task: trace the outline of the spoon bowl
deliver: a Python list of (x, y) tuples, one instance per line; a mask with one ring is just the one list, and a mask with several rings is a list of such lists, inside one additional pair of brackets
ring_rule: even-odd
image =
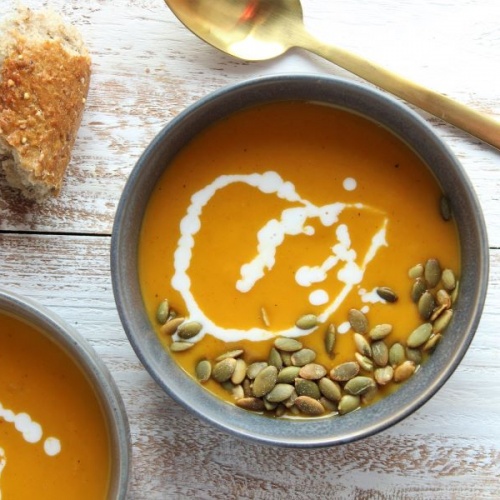
[(488, 115), (481, 113), (438, 93), (409, 80), (343, 49), (321, 42), (306, 30), (303, 21), (303, 13), (300, 0), (189, 0), (165, 0), (166, 4), (184, 25), (196, 35), (216, 48), (237, 58), (252, 61), (272, 59), (281, 55), (293, 47), (301, 47), (328, 60), (385, 90), (469, 133), (500, 150), (500, 122)]

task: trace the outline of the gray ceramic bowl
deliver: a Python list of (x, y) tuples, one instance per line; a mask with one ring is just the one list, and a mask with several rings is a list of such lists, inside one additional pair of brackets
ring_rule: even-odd
[(112, 465), (108, 499), (124, 500), (127, 496), (131, 459), (131, 452), (130, 435), (128, 421), (123, 403), (117, 388), (107, 368), (89, 344), (71, 327), (49, 310), (34, 301), (10, 292), (0, 291), (0, 313), (5, 313), (28, 323), (40, 329), (49, 338), (64, 351), (68, 353), (86, 375), (93, 387), (102, 406), (109, 429), (111, 443)]
[[(448, 149), (419, 116), (392, 98), (361, 85), (335, 78), (309, 75), (281, 75), (248, 81), (221, 90), (201, 100), (176, 117), (162, 130), (145, 151), (132, 172), (120, 200), (113, 230), (111, 260), (114, 294), (121, 320), (131, 343), (142, 363), (163, 390), (195, 414), (225, 431), (263, 443), (293, 447), (315, 447), (347, 443), (378, 432), (405, 418), (431, 398), (455, 370), (468, 348), (478, 324), (486, 294), (488, 274), (488, 253), (487, 236), (480, 206), (464, 170)], [(137, 249), (142, 218), (152, 190), (168, 163), (190, 139), (210, 124), (240, 109), (261, 103), (280, 100), (306, 100), (326, 103), (358, 113), (384, 126), (412, 147), (432, 170), (444, 191), (450, 195), (450, 201), (459, 230), (461, 249), (461, 290), (460, 305), (442, 342), (425, 367), (395, 393), (376, 404), (342, 418), (320, 419), (308, 422), (268, 419), (227, 404), (216, 398), (185, 374), (162, 348), (146, 315), (138, 282)]]

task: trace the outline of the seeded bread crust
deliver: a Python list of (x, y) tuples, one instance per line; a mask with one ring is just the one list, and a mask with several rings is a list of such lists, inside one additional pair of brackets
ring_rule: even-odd
[(59, 192), (79, 127), (89, 87), (90, 73), (90, 59), (80, 36), (74, 28), (65, 24), (57, 14), (49, 11), (34, 12), (23, 7), (17, 12), (16, 16), (6, 21), (0, 29), (0, 164), (10, 185), (21, 190), (22, 194), (28, 198), (40, 201)]

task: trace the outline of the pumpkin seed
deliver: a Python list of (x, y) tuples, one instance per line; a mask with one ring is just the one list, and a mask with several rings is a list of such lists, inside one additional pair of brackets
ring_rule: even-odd
[(236, 358), (226, 358), (216, 363), (213, 369), (212, 374), (213, 378), (220, 383), (225, 382), (230, 380), (234, 372), (236, 365)]
[(334, 353), (335, 344), (336, 340), (336, 330), (334, 325), (330, 323), (326, 331), (324, 342), (327, 355), (331, 357)]
[(236, 385), (237, 385), (241, 384), (244, 380), (246, 376), (247, 366), (246, 362), (241, 358), (237, 358), (239, 359), (236, 359), (236, 363), (233, 374), (232, 374), (231, 378), (231, 382)]
[(367, 357), (371, 357), (372, 353), (371, 347), (369, 343), (365, 338), (364, 336), (358, 333), (354, 333), (354, 340), (356, 348), (357, 349), (359, 353)]
[(254, 396), (258, 397), (262, 397), (268, 393), (273, 389), (276, 384), (278, 371), (276, 367), (272, 366), (268, 366), (260, 371), (256, 377), (253, 384), (253, 392)]
[(291, 359), (292, 353), (284, 351), (281, 351), (280, 354), (283, 362), (283, 366), (288, 367), (292, 365), (292, 361)]
[(444, 221), (448, 221), (451, 220), (452, 216), (452, 212), (450, 203), (449, 199), (445, 196), (444, 195), (440, 197), (439, 206), (440, 215)]
[(367, 333), (368, 329), (368, 321), (364, 313), (356, 309), (350, 309), (348, 313), (348, 320), (354, 332), (361, 334)]
[(166, 323), (169, 316), (170, 307), (169, 306), (169, 302), (167, 299), (163, 299), (165, 300), (161, 301), (157, 309), (156, 313), (156, 317), (157, 321), (160, 325), (164, 325)]
[(261, 371), (268, 366), (268, 363), (264, 362), (255, 362), (251, 364), (250, 364), (247, 369), (247, 376), (250, 380), (254, 380)]
[(318, 416), (323, 414), (325, 410), (319, 401), (310, 397), (306, 396), (299, 396), (295, 401), (295, 406), (304, 414), (310, 416)]
[(436, 319), (432, 326), (432, 329), (434, 333), (439, 333), (443, 331), (448, 325), (453, 315), (453, 309), (447, 309), (442, 313), (440, 317)]
[(242, 349), (234, 349), (236, 350), (231, 350), (223, 353), (216, 358), (215, 357), (215, 361), (221, 361), (227, 358), (237, 358), (241, 356), (244, 352)]
[(456, 285), (456, 280), (454, 272), (450, 269), (444, 269), (441, 276), (441, 279), (443, 283), (444, 288), (448, 291), (453, 291)]
[(173, 352), (182, 352), (187, 350), (193, 347), (194, 345), (193, 343), (182, 341), (174, 341), (170, 346), (170, 350)]
[(308, 396), (314, 398), (318, 400), (321, 395), (319, 388), (316, 382), (300, 378), (295, 379), (295, 390), (298, 396)]
[(373, 361), (369, 358), (363, 355), (358, 352), (357, 351), (354, 355), (358, 364), (359, 364), (362, 369), (369, 372), (373, 371)]
[(169, 320), (160, 328), (160, 332), (165, 335), (173, 335), (176, 331), (179, 326), (184, 322), (185, 318), (181, 317), (178, 317), (173, 319)]
[(374, 384), (368, 391), (361, 396), (361, 403), (366, 405), (370, 404), (378, 393), (378, 388), (377, 384)]
[(276, 348), (272, 347), (269, 354), (268, 360), (268, 364), (274, 366), (279, 370), (283, 367), (283, 362), (280, 354)]
[(323, 396), (329, 400), (337, 402), (341, 399), (342, 393), (341, 389), (339, 384), (326, 377), (319, 380), (318, 385), (320, 391)]
[(286, 408), (283, 404), (279, 404), (281, 405), (278, 405), (275, 411), (275, 416), (278, 417), (278, 418), (283, 416), (286, 412)]
[(381, 367), (376, 369), (374, 373), (374, 377), (376, 381), (379, 385), (385, 385), (392, 380), (394, 374), (394, 370), (392, 366), (388, 365), (387, 366)]
[(435, 306), (435, 302), (434, 297), (432, 293), (426, 290), (421, 296), (418, 302), (418, 311), (421, 318), (425, 320), (429, 319), (433, 311)]
[(343, 415), (351, 412), (355, 410), (360, 407), (361, 400), (359, 396), (347, 394), (342, 397), (338, 405), (338, 411), (340, 415)]
[(420, 348), (414, 348), (406, 347), (405, 351), (406, 357), (408, 360), (412, 361), (416, 364), (414, 365), (418, 365), (421, 363), (422, 359), (422, 354)]
[(324, 397), (320, 397), (319, 401), (322, 405), (326, 411), (333, 412), (337, 412), (337, 404), (323, 396)]
[(318, 380), (325, 376), (327, 372), (326, 368), (319, 364), (313, 363), (308, 363), (300, 368), (299, 375), (301, 378), (309, 380)]
[(424, 277), (427, 284), (429, 288), (434, 288), (439, 282), (441, 278), (441, 267), (437, 259), (432, 258), (427, 260), (424, 270)]
[(346, 362), (336, 366), (330, 372), (330, 378), (335, 381), (347, 381), (354, 377), (358, 374), (360, 369), (360, 365), (356, 362), (350, 361), (352, 362)]
[(291, 395), (294, 390), (294, 386), (289, 384), (277, 383), (274, 387), (265, 397), (266, 400), (273, 403), (279, 403), (284, 401), (288, 399)]
[(408, 272), (408, 274), (411, 279), (415, 279), (423, 277), (424, 273), (424, 266), (420, 263), (411, 268)]
[(449, 294), (446, 290), (442, 289), (441, 289), (436, 292), (436, 302), (441, 306), (446, 306), (446, 308), (452, 307), (451, 306), (451, 302), (452, 304), (451, 298)]
[(455, 303), (458, 297), (459, 289), (459, 282), (457, 279), (456, 284), (454, 289), (452, 292), (450, 297), (453, 305)]
[(237, 400), (245, 397), (244, 389), (243, 389), (242, 385), (235, 385), (232, 390), (232, 394), (235, 400)]
[(443, 304), (435, 308), (432, 314), (429, 319), (429, 320), (431, 323), (435, 321), (441, 316), (444, 311), (448, 309), (446, 305)]
[(253, 411), (262, 411), (265, 409), (264, 402), (260, 398), (252, 397), (245, 397), (237, 400), (235, 403), (238, 407), (248, 410)]
[(318, 320), (316, 315), (312, 314), (305, 314), (297, 319), (296, 323), (295, 323), (298, 328), (304, 330), (308, 330), (313, 328), (318, 325)]
[(260, 308), (261, 318), (263, 322), (266, 327), (269, 327), (270, 325), (269, 317), (265, 308), (263, 307)]
[(291, 357), (292, 365), (295, 366), (303, 366), (314, 361), (316, 357), (316, 353), (312, 350), (307, 348), (304, 348), (300, 350), (293, 353)]
[(417, 278), (413, 284), (412, 287), (411, 292), (411, 296), (412, 300), (414, 303), (418, 303), (420, 298), (427, 288), (426, 284), (423, 278)]
[(424, 352), (429, 352), (433, 350), (441, 340), (442, 338), (441, 332), (436, 334), (432, 335), (422, 348)]
[(395, 303), (398, 299), (398, 296), (391, 288), (387, 287), (377, 287), (376, 291), (377, 295), (387, 302), (391, 303)]
[(361, 376), (356, 376), (347, 382), (344, 387), (345, 392), (352, 395), (357, 395), (361, 396), (367, 392), (375, 386), (375, 382), (371, 377)]
[(388, 324), (380, 324), (373, 327), (368, 334), (371, 340), (380, 340), (391, 334), (393, 329), (392, 325)]
[(202, 326), (199, 322), (195, 321), (190, 321), (181, 324), (177, 329), (177, 335), (182, 339), (187, 340), (192, 338), (196, 336), (202, 330)]
[(244, 395), (246, 397), (251, 397), (252, 395), (251, 381), (247, 378), (243, 381), (242, 387), (243, 385)]
[(380, 367), (386, 366), (389, 360), (389, 350), (387, 346), (383, 340), (379, 340), (374, 342), (371, 347), (372, 349), (372, 356), (374, 363)]
[(281, 351), (288, 352), (294, 352), (299, 350), (303, 347), (301, 342), (295, 339), (291, 338), (282, 337), (278, 337), (274, 342), (274, 346)]
[(293, 406), (294, 408), (295, 401), (298, 396), (297, 391), (296, 393), (295, 387), (290, 396), (283, 404), (286, 406), (284, 407), (291, 409)]
[(407, 340), (407, 347), (414, 348), (419, 347), (425, 343), (429, 338), (432, 332), (432, 323), (423, 323), (412, 332), (409, 336)]
[(416, 367), (414, 361), (407, 360), (400, 365), (395, 368), (394, 373), (394, 381), (398, 383), (405, 381), (411, 377), (415, 371)]
[(298, 376), (301, 368), (302, 367), (288, 366), (279, 371), (277, 381), (279, 383), (293, 383)]
[(278, 405), (279, 404), (270, 402), (266, 399), (264, 399), (263, 402), (264, 402), (264, 406), (267, 411), (272, 411), (276, 409)]
[(196, 366), (195, 371), (197, 379), (200, 383), (203, 383), (209, 380), (211, 375), (212, 370), (212, 366), (209, 360), (201, 360)]
[(393, 344), (389, 350), (389, 362), (392, 367), (394, 367), (400, 364), (406, 359), (405, 356), (405, 350), (402, 344), (401, 344), (397, 342)]

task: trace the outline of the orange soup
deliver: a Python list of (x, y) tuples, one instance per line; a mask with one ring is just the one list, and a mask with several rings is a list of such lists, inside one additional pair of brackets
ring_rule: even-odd
[[(336, 379), (331, 370), (346, 363), (358, 379), (363, 376), (369, 389), (352, 390), (355, 404), (370, 393), (376, 399), (418, 369), (422, 358), (436, 345), (442, 332), (432, 326), (439, 315), (443, 324), (451, 312), (451, 299), (459, 269), (459, 246), (455, 224), (439, 207), (445, 200), (435, 179), (417, 155), (393, 134), (361, 116), (325, 105), (302, 102), (280, 102), (249, 108), (211, 125), (183, 148), (165, 170), (150, 199), (144, 219), (139, 246), (139, 273), (145, 305), (161, 341), (184, 369), (220, 397), (252, 409), (267, 410), (281, 407), (279, 414), (284, 414), (282, 395), (301, 396), (285, 386), (281, 396), (255, 398), (252, 387), (259, 367), (253, 367), (255, 378), (235, 375), (262, 361), (278, 368), (267, 370), (275, 385), (304, 377), (318, 387), (309, 386), (325, 410), (338, 411), (339, 398), (324, 395), (331, 380), (341, 392), (347, 380)], [(427, 260), (438, 267), (438, 282), (427, 282)], [(427, 292), (429, 314), (423, 315), (420, 295)], [(444, 286), (440, 273), (446, 268), (454, 283)], [(291, 355), (300, 349), (306, 365), (317, 365), (300, 370), (304, 364)], [(408, 343), (410, 334), (424, 323), (423, 331)], [(355, 326), (354, 313), (367, 323), (363, 328)], [(390, 325), (389, 331), (370, 332), (378, 325)], [(412, 289), (423, 284), (418, 297), (412, 297)], [(164, 302), (158, 323), (157, 308), (167, 298), (168, 308)], [(296, 366), (281, 377), (279, 371), (288, 366)], [(295, 338), (299, 343), (277, 341), (283, 338)], [(394, 357), (390, 363), (389, 352), (395, 343)]]
[(110, 445), (106, 421), (98, 400), (87, 378), (64, 351), (31, 325), (13, 317), (0, 314), (0, 491), (3, 499), (107, 499), (110, 470)]

